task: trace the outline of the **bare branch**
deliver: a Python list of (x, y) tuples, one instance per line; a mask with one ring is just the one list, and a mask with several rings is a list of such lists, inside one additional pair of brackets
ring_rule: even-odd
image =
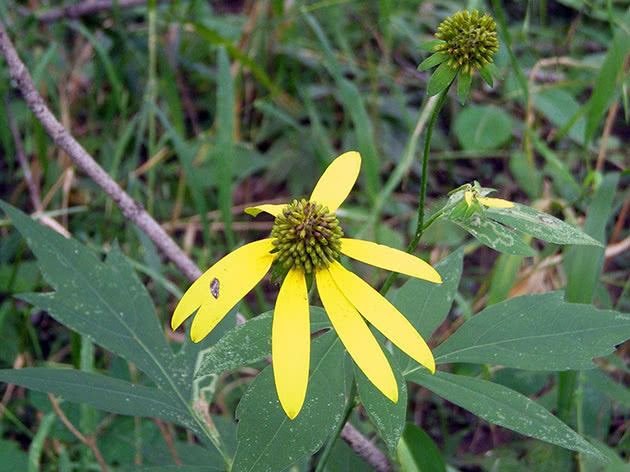
[(391, 469), (389, 462), (385, 455), (373, 444), (358, 431), (350, 422), (345, 424), (340, 436), (353, 450), (361, 458), (378, 472), (389, 472)]
[(68, 419), (53, 395), (50, 392), (48, 395), (52, 405), (59, 418), (77, 439), (88, 446), (93, 453), (103, 472), (109, 472), (109, 470), (100, 451), (97, 446), (94, 437), (90, 436), (86, 437), (77, 429), (74, 426)]
[(94, 159), (70, 134), (49, 110), (36, 88), (28, 71), (18, 55), (3, 25), (0, 22), (0, 49), (8, 65), (11, 77), (22, 94), (28, 106), (35, 115), (55, 144), (63, 150), (79, 168), (89, 176), (120, 208), (124, 216), (139, 226), (164, 254), (191, 280), (196, 280), (202, 273), (196, 265), (150, 215), (143, 208), (141, 204), (133, 200), (99, 165)]

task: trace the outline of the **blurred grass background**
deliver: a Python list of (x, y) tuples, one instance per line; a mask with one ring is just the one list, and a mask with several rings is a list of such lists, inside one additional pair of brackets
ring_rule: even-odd
[[(99, 163), (172, 234), (203, 269), (234, 247), (268, 234), (272, 221), (263, 216), (253, 220), (241, 210), (258, 202), (283, 202), (308, 194), (326, 165), (345, 150), (360, 150), (364, 161), (357, 185), (339, 213), (346, 233), (404, 249), (414, 231), (419, 187), (422, 134), (431, 105), (425, 96), (428, 75), (415, 70), (426, 54), (418, 46), (431, 38), (439, 23), (456, 10), (477, 8), (503, 19), (511, 40), (512, 57), (499, 20), (501, 48), (494, 59), (506, 78), (490, 89), (476, 75), (465, 107), (451, 93), (435, 129), (429, 175), (429, 214), (443, 203), (448, 191), (473, 180), (497, 189), (500, 197), (534, 206), (582, 226), (593, 191), (608, 171), (623, 175), (605, 224), (609, 245), (602, 275), (594, 288), (597, 306), (630, 311), (628, 272), (630, 265), (628, 106), (629, 1), (456, 1), (241, 1), (175, 0), (127, 9), (115, 7), (89, 16), (41, 21), (49, 11), (75, 2), (9, 0), (0, 4), (0, 16), (50, 108)], [(164, 261), (150, 240), (125, 219), (115, 205), (54, 146), (10, 82), (5, 62), (0, 63), (0, 197), (25, 211), (44, 215), (43, 221), (103, 254), (117, 240), (152, 294), (165, 327), (178, 296), (188, 283), (173, 265)], [(468, 252), (463, 280), (451, 317), (433, 338), (434, 346), (481, 308), (515, 295), (561, 289), (567, 284), (559, 247), (533, 242), (541, 255), (533, 260), (498, 254), (475, 243), (453, 225), (439, 222), (424, 235), (418, 255), (435, 262), (465, 241)], [(12, 295), (47, 288), (21, 237), (5, 218), (0, 221), (0, 368), (57, 363), (81, 364), (82, 339)], [(550, 446), (523, 441), (460, 410), (415, 387), (409, 415), (433, 437), (451, 464), (463, 470), (490, 470), (499, 456), (515, 470), (543, 470)], [(0, 455), (22, 461), (35, 456), (45, 470), (87, 467), (85, 448), (57, 421), (48, 435), (52, 442), (33, 442), (50, 404), (45, 396), (18, 388), (2, 387)], [(153, 422), (91, 412), (108, 464), (128, 464), (139, 458), (159, 462), (158, 428)], [(629, 398), (587, 386), (584, 393), (588, 433), (627, 458), (630, 445)], [(554, 407), (550, 375), (499, 369), (481, 373)], [(227, 376), (217, 412), (229, 419), (253, 372)], [(268, 284), (256, 290), (239, 309), (247, 318), (269, 309), (277, 288)], [(127, 378), (135, 373), (123, 362), (97, 349), (95, 368)], [(622, 383), (630, 380), (626, 346), (608, 367)], [(356, 269), (376, 287), (388, 274), (359, 265)], [(64, 405), (69, 417), (86, 422), (80, 406)], [(492, 459), (479, 454), (500, 445)], [(181, 342), (181, 334), (168, 333), (173, 342)], [(15, 156), (24, 155), (27, 167)]]

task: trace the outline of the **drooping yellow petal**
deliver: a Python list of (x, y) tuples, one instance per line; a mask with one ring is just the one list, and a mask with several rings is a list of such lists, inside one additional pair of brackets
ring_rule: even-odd
[(390, 365), (376, 340), (368, 327), (355, 308), (339, 289), (327, 268), (316, 272), (317, 288), (324, 307), (333, 326), (339, 337), (356, 364), (376, 387), (388, 398), (394, 402), (398, 402), (398, 387)]
[(473, 192), (469, 191), (466, 191), (464, 194), (464, 198), (466, 202), (468, 207), (471, 205), (473, 197)]
[(478, 200), (480, 203), (487, 207), (498, 208), (510, 208), (514, 207), (514, 203), (503, 199), (482, 197), (479, 197)]
[(365, 263), (391, 271), (400, 273), (429, 281), (435, 283), (441, 283), (442, 281), (438, 272), (429, 264), (423, 260), (417, 257), (399, 250), (375, 243), (367, 241), (347, 238), (341, 238), (341, 252), (347, 256)]
[(280, 289), (274, 310), (272, 330), (272, 348), (273, 370), (276, 389), (282, 407), (289, 418), (294, 419), (301, 410), (305, 398), (309, 374), (310, 350), (310, 334), (309, 311), (306, 283), (303, 272), (298, 269), (292, 269), (286, 277)]
[(247, 244), (228, 254), (211, 267), (190, 286), (177, 305), (171, 321), (172, 328), (176, 330), (198, 307), (203, 306), (195, 318), (194, 327), (193, 340), (200, 340), (217, 324), (211, 320), (219, 321), (267, 272), (273, 260), (273, 255), (269, 253), (274, 247), (270, 238)]
[(337, 285), (349, 301), (363, 316), (368, 321), (394, 344), (413, 359), (434, 373), (435, 369), (435, 362), (431, 350), (420, 335), (411, 324), (392, 304), (358, 276), (347, 270), (338, 262), (334, 262), (329, 268), (330, 273)]
[(358, 176), (361, 164), (361, 157), (359, 153), (355, 151), (351, 151), (343, 154), (336, 158), (327, 168), (317, 183), (312, 193), (310, 200), (328, 207), (330, 212), (335, 212), (348, 195)]
[(247, 207), (244, 212), (254, 217), (255, 217), (262, 212), (265, 212), (275, 217), (279, 214), (286, 205), (284, 204), (264, 204), (251, 207)]

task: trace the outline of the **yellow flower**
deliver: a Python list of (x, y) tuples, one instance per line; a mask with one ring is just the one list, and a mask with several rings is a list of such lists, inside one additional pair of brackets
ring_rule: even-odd
[(503, 199), (494, 198), (482, 197), (477, 196), (475, 192), (471, 191), (466, 191), (464, 194), (464, 198), (466, 202), (468, 207), (470, 207), (474, 199), (484, 206), (494, 208), (510, 208), (514, 207), (514, 203)]
[(210, 333), (232, 307), (261, 280), (273, 264), (287, 272), (278, 294), (273, 316), (272, 335), (272, 352), (274, 379), (280, 403), (289, 418), (294, 419), (301, 410), (306, 393), (309, 372), (310, 350), (310, 329), (306, 274), (314, 274), (320, 298), (334, 328), (354, 361), (376, 387), (393, 402), (398, 401), (398, 387), (390, 365), (365, 320), (370, 323), (404, 352), (433, 373), (435, 369), (434, 358), (427, 344), (404, 316), (373, 288), (338, 262), (339, 254), (385, 269), (424, 279), (436, 283), (441, 283), (440, 275), (426, 262), (407, 253), (368, 241), (344, 238), (334, 213), (348, 195), (359, 173), (361, 158), (358, 152), (347, 152), (335, 159), (320, 178), (309, 200), (295, 201), (286, 205), (267, 204), (245, 209), (254, 216), (261, 212), (266, 212), (276, 217), (271, 237), (244, 245), (221, 259), (194, 282), (181, 299), (172, 317), (171, 328), (176, 329), (197, 309), (191, 328), (191, 340), (198, 342)]

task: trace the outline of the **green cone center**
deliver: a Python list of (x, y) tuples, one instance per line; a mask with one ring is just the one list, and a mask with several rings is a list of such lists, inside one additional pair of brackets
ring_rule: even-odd
[(475, 68), (482, 69), (489, 63), (493, 61), (492, 56), (499, 48), (496, 30), (496, 25), (493, 19), (486, 14), (480, 16), (477, 10), (473, 10), (472, 14), (467, 11), (458, 12), (441, 23), (436, 34), (437, 38), (445, 42), (436, 47), (437, 51), (449, 57), (448, 63), (450, 67), (457, 69), (462, 68), (464, 73), (471, 74)]
[(276, 218), (270, 235), (274, 238), (274, 263), (279, 264), (286, 270), (299, 267), (306, 275), (314, 270), (328, 267), (330, 263), (338, 259), (343, 233), (335, 214), (329, 211), (327, 207), (320, 204), (303, 199), (299, 201), (295, 200), (286, 206)]

